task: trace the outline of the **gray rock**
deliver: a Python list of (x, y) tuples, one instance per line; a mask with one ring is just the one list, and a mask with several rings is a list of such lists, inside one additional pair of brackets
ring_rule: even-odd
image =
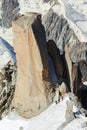
[(43, 2), (49, 2), (51, 0), (43, 0)]
[(83, 61), (80, 61), (78, 65), (79, 65), (79, 68), (81, 72), (82, 78), (83, 83), (84, 82), (87, 81), (87, 62)]
[(64, 48), (65, 44), (68, 44), (69, 46), (70, 57), (73, 63), (77, 63), (81, 61), (82, 60), (83, 60), (87, 61), (87, 43), (81, 43), (77, 37), (76, 36), (74, 32), (69, 26), (68, 22), (67, 21), (62, 15), (60, 16), (51, 9), (50, 9), (47, 14), (43, 17), (43, 23), (45, 27), (46, 33), (46, 37), (47, 41), (50, 40), (54, 40), (54, 41), (59, 49), (60, 49), (60, 53), (63, 53), (64, 52)]
[(3, 73), (0, 73), (0, 118), (1, 118), (7, 114), (9, 110), (11, 104), (11, 100), (12, 101), (15, 89), (16, 77), (17, 68), (15, 63), (10, 61), (11, 62), (7, 62), (9, 63), (0, 71)]
[(19, 6), (18, 0), (3, 0), (2, 3), (2, 26), (8, 28), (12, 26), (12, 21), (16, 16), (19, 10), (18, 6)]

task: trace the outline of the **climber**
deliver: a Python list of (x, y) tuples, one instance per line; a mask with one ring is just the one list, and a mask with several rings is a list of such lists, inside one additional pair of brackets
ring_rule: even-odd
[(72, 100), (71, 102), (73, 105), (73, 114), (75, 118), (79, 118), (79, 117), (82, 113), (81, 112), (76, 105), (72, 103)]
[(63, 81), (60, 86), (58, 83), (55, 87), (55, 91), (54, 102), (57, 104), (64, 99), (64, 97), (66, 93), (66, 88), (67, 88), (65, 83)]
[(57, 100), (55, 100), (56, 105), (61, 101), (63, 100), (63, 96), (61, 91), (60, 91), (58, 87), (58, 96)]
[(59, 95), (57, 100), (55, 101), (56, 105), (60, 102), (62, 96), (62, 101), (63, 99), (62, 95), (59, 89), (58, 94)]

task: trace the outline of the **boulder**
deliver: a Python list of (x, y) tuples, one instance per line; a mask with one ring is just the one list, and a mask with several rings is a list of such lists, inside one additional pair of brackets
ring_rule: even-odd
[(35, 13), (29, 13), (24, 16), (24, 15), (13, 21), (13, 25), (14, 41), (14, 46), (17, 58), (17, 68), (18, 66), (17, 79), (16, 88), (12, 105), (18, 111), (20, 115), (26, 118), (30, 118), (38, 114), (44, 110), (51, 104), (52, 100), (53, 92), (52, 94), (52, 89), (50, 89), (50, 80), (48, 70), (48, 58), (46, 42), (45, 31), (40, 18), (41, 16)]

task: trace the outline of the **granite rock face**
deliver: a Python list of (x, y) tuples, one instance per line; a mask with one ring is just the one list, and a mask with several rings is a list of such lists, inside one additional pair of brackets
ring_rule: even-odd
[(48, 57), (46, 43), (45, 31), (43, 25), (41, 24), (40, 15), (34, 14), (35, 13), (30, 13), (29, 15), (23, 16), (20, 17), (14, 21), (13, 22), (14, 41), (14, 46), (17, 58), (18, 73), (17, 74), (17, 80), (15, 93), (12, 105), (18, 111), (21, 116), (28, 118), (30, 118), (38, 114), (44, 110), (51, 104), (53, 96), (52, 89), (51, 87), (50, 89), (50, 80), (48, 70)]
[(18, 6), (19, 6), (18, 0), (2, 0), (2, 10), (1, 8), (2, 12), (2, 26), (8, 28), (12, 26), (12, 21), (16, 16), (19, 10)]
[(64, 51), (65, 44), (68, 44), (69, 48), (70, 57), (73, 63), (77, 63), (82, 60), (83, 60), (87, 61), (87, 43), (81, 43), (78, 39), (74, 33), (74, 31), (70, 28), (68, 23), (67, 21), (62, 15), (60, 16), (51, 9), (50, 9), (47, 14), (43, 17), (43, 23), (45, 27), (46, 33), (46, 37), (47, 41), (49, 40), (53, 40), (56, 44), (59, 49), (60, 49), (60, 51), (61, 55)]
[[(57, 49), (58, 47), (60, 51), (60, 54), (64, 54), (65, 52), (66, 63), (67, 61), (69, 75), (70, 81), (70, 87), (73, 93), (74, 89), (75, 89), (77, 94), (78, 89), (81, 87), (81, 82), (78, 82), (83, 79), (83, 81), (85, 81), (87, 76), (86, 70), (87, 58), (87, 43), (81, 43), (76, 36), (74, 32), (69, 26), (68, 22), (61, 14), (60, 16), (51, 9), (50, 9), (47, 14), (43, 17), (43, 24), (45, 27), (46, 34), (46, 38), (48, 42), (51, 40), (55, 41), (53, 42), (57, 45)], [(69, 46), (68, 47), (65, 51), (65, 45)], [(82, 65), (84, 61), (84, 67), (83, 69)]]

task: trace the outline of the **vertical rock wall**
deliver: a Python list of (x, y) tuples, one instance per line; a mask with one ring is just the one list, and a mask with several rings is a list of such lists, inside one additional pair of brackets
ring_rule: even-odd
[[(46, 35), (46, 37), (47, 41), (52, 40), (55, 42), (60, 51), (60, 54), (63, 54), (65, 51), (65, 55), (68, 67), (69, 74), (69, 78), (67, 78), (67, 82), (68, 81), (70, 77), (70, 85), (69, 83), (72, 93), (73, 91), (73, 87), (75, 90), (80, 88), (81, 82), (81, 78), (82, 78), (84, 82), (85, 81), (87, 76), (86, 72), (85, 69), (86, 71), (87, 57), (87, 43), (81, 43), (76, 36), (74, 32), (70, 27), (67, 20), (62, 16), (64, 15), (57, 15), (59, 14), (53, 11), (55, 10), (50, 9), (47, 14), (43, 17), (43, 23), (45, 27)], [(82, 77), (80, 76), (76, 76), (78, 77), (78, 80), (76, 81), (73, 80), (74, 77), (75, 80), (75, 73), (74, 76), (73, 78), (73, 74), (75, 68), (73, 68), (72, 64), (77, 64), (77, 75), (79, 75), (79, 74), (81, 70)], [(65, 48), (66, 44), (68, 47), (69, 48)], [(82, 64), (84, 65), (84, 69), (83, 70)], [(78, 72), (78, 68), (79, 66), (79, 70)], [(73, 85), (76, 84), (75, 86)], [(75, 88), (76, 87), (78, 88)]]
[[(48, 92), (47, 92), (49, 88), (49, 82), (44, 79), (43, 76), (43, 71), (47, 70), (46, 71), (45, 75), (48, 77), (48, 75), (47, 68), (45, 68), (44, 67), (43, 62), (47, 62), (47, 61), (42, 60), (46, 58), (47, 59), (46, 55), (43, 55), (43, 53), (39, 45), (41, 43), (41, 38), (39, 41), (39, 35), (35, 36), (33, 31), (35, 28), (42, 38), (42, 42), (43, 52), (44, 50), (45, 52), (44, 44), (47, 44), (43, 42), (44, 41), (46, 41), (46, 39), (44, 40), (45, 36), (43, 35), (45, 34), (43, 26), (39, 21), (37, 17), (36, 19), (37, 14), (30, 14), (27, 16), (23, 16), (13, 22), (14, 41), (14, 47), (16, 52), (17, 60), (18, 71), (17, 76), (17, 81), (15, 93), (13, 103), (13, 105), (20, 114), (21, 115), (27, 118), (29, 118), (38, 114), (48, 107), (48, 103), (49, 105), (52, 101), (52, 98), (48, 99)], [(34, 25), (32, 31), (32, 26), (34, 23), (35, 18), (38, 22), (37, 21), (38, 27), (38, 31)], [(42, 27), (42, 32), (40, 29), (41, 25)], [(37, 39), (35, 38), (38, 37), (38, 40)], [(37, 40), (38, 42), (37, 44)], [(42, 52), (42, 56), (41, 54)], [(44, 63), (46, 64), (48, 63)], [(40, 40), (40, 43), (39, 42)]]
[(53, 40), (56, 44), (58, 48), (59, 48), (61, 53), (65, 52), (64, 51), (65, 44), (68, 44), (69, 48), (70, 57), (73, 63), (76, 63), (82, 61), (80, 60), (84, 60), (87, 61), (87, 55), (86, 57), (87, 49), (87, 44), (85, 43), (81, 43), (76, 36), (74, 32), (70, 27), (67, 20), (62, 16), (64, 15), (59, 15), (56, 13), (51, 9), (50, 9), (47, 14), (43, 17), (43, 23), (45, 27), (46, 33), (46, 37), (47, 41), (49, 40)]

